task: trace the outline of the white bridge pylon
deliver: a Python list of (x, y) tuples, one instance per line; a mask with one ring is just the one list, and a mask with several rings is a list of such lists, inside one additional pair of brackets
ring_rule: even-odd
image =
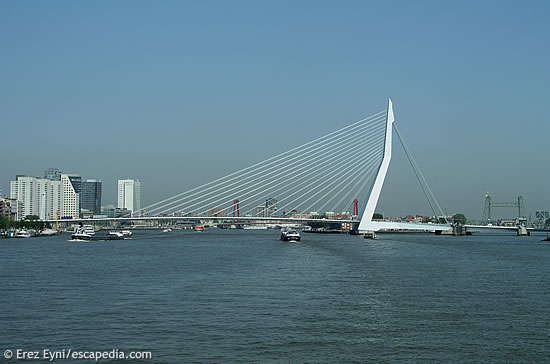
[(375, 180), (372, 186), (361, 217), (358, 229), (360, 233), (365, 232), (384, 230), (419, 230), (424, 231), (449, 230), (450, 224), (426, 224), (404, 223), (381, 221), (373, 221), (373, 217), (380, 195), (387, 172), (392, 156), (392, 140), (394, 121), (393, 105), (391, 99), (389, 99), (386, 115), (386, 124), (384, 148), (384, 154), (376, 175)]
[(376, 208), (391, 159), (392, 151), (392, 132), (394, 120), (393, 107), (391, 99), (389, 99), (386, 115), (386, 127), (385, 134), (384, 155), (379, 167), (374, 183), (371, 188), (367, 202), (360, 219), (359, 231), (379, 231), (373, 223), (372, 218)]

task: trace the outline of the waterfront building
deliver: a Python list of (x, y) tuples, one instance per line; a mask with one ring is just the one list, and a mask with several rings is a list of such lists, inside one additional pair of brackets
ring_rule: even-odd
[(20, 212), (20, 207), (21, 207), (19, 203), (16, 199), (8, 199), (10, 206), (11, 210), (10, 214), (11, 220), (15, 221), (19, 220)]
[(265, 209), (265, 216), (273, 216), (276, 214), (277, 210), (277, 200), (273, 198), (269, 198), (266, 200)]
[(291, 210), (288, 214), (289, 217), (294, 217), (297, 213), (298, 215), (298, 211), (296, 209), (292, 209), (294, 210)]
[(0, 198), (0, 216), (4, 216), (12, 218), (11, 217), (11, 200), (6, 198)]
[(44, 183), (44, 189), (45, 193), (44, 197), (45, 203), (43, 212), (40, 216), (41, 219), (49, 219), (51, 220), (56, 218), (58, 214), (61, 216), (60, 214), (62, 207), (62, 186), (60, 178), (59, 180), (50, 180)]
[(101, 214), (107, 216), (105, 217), (111, 218), (115, 217), (115, 206), (113, 205), (107, 205), (105, 206), (101, 206)]
[(115, 208), (114, 212), (114, 216), (115, 218), (124, 217), (132, 217), (132, 211), (129, 210), (125, 208)]
[(125, 208), (134, 216), (139, 213), (141, 206), (140, 202), (141, 196), (141, 185), (139, 180), (126, 179), (124, 180), (118, 180), (118, 192), (117, 194), (118, 198), (117, 207), (121, 209)]
[(16, 180), (10, 182), (10, 197), (19, 201), (20, 205), (20, 213), (18, 218), (23, 219), (29, 215), (38, 215), (38, 203), (37, 186), (36, 182), (37, 178), (23, 175), (17, 175)]
[(11, 208), (15, 210), (15, 214), (16, 219), (23, 219), (30, 215), (34, 215), (41, 219), (55, 219), (57, 211), (61, 208), (62, 195), (61, 188), (61, 181), (21, 175), (17, 175), (16, 180), (10, 182), (10, 198), (18, 202)]
[(225, 209), (223, 208), (209, 208), (208, 211), (208, 217), (225, 217)]
[(85, 210), (90, 213), (95, 214), (100, 214), (101, 212), (102, 183), (103, 182), (93, 179), (89, 179), (82, 183), (81, 193), (80, 200), (80, 206), (81, 212)]
[(0, 198), (0, 216), (4, 216), (14, 221), (18, 220), (18, 215), (19, 205), (17, 200), (15, 199), (6, 198), (4, 197), (5, 198)]
[(72, 174), (61, 174), (61, 189), (62, 199), (60, 215), (63, 218), (80, 218), (80, 202), (81, 186), (82, 182), (80, 176)]
[(266, 207), (262, 205), (260, 205), (255, 208), (256, 211), (255, 216), (260, 217), (265, 217), (266, 215)]

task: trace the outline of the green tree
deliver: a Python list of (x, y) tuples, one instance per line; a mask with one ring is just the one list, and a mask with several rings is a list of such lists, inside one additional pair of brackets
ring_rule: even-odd
[(373, 216), (373, 220), (382, 220), (384, 218), (382, 214), (378, 213), (374, 213)]
[(453, 220), (456, 224), (457, 223), (464, 225), (466, 223), (466, 219), (465, 215), (461, 213), (458, 213), (453, 215)]
[(9, 229), (11, 226), (11, 221), (8, 216), (1, 215), (0, 218), (0, 230), (9, 230)]

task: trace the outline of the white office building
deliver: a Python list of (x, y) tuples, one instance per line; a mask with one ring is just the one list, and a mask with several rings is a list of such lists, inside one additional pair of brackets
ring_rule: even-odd
[(128, 210), (132, 212), (132, 216), (137, 216), (141, 207), (140, 201), (141, 195), (140, 180), (126, 179), (124, 180), (118, 180), (118, 200), (117, 207), (120, 209), (126, 208)]
[(23, 219), (30, 215), (38, 216), (41, 219), (55, 219), (57, 211), (60, 211), (62, 198), (61, 189), (61, 182), (42, 178), (18, 175), (15, 181), (10, 181), (10, 198), (17, 200), (18, 210), (17, 219)]
[(81, 177), (77, 175), (69, 174), (61, 174), (60, 180), (62, 197), (61, 210), (60, 216), (63, 218), (80, 218), (80, 204), (81, 182)]

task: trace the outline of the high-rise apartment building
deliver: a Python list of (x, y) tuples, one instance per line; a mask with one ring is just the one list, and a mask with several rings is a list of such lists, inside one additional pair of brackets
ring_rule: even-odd
[(61, 174), (61, 183), (62, 199), (61, 212), (60, 216), (67, 218), (67, 217), (78, 218), (80, 217), (80, 204), (81, 184), (82, 184), (80, 176), (71, 174)]
[(123, 180), (118, 180), (118, 192), (117, 194), (118, 198), (117, 207), (121, 209), (125, 208), (131, 212), (132, 216), (136, 216), (141, 208), (140, 200), (141, 198), (141, 185), (139, 180), (127, 179)]
[(62, 198), (61, 182), (60, 181), (34, 177), (18, 175), (15, 181), (10, 181), (10, 198), (18, 201), (18, 208), (17, 219), (23, 219), (31, 215), (37, 216), (41, 219), (55, 219), (57, 211), (60, 211)]
[(101, 214), (101, 208), (102, 186), (102, 182), (94, 179), (89, 179), (82, 183), (81, 188), (80, 203), (80, 207), (81, 211), (86, 210), (95, 214)]

